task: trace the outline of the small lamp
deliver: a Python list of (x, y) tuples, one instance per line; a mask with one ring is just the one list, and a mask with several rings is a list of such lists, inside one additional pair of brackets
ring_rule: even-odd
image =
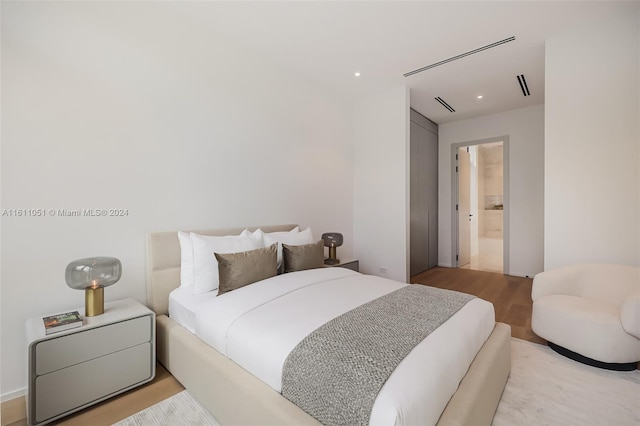
[(325, 233), (321, 236), (324, 242), (324, 246), (329, 248), (329, 257), (323, 262), (330, 265), (337, 264), (340, 262), (336, 255), (336, 248), (343, 244), (343, 235), (340, 233)]
[(69, 287), (79, 290), (85, 290), (85, 316), (89, 317), (104, 314), (104, 287), (114, 284), (121, 278), (122, 268), (121, 262), (117, 258), (111, 257), (94, 257), (76, 260), (68, 264), (66, 268), (65, 275), (66, 282)]

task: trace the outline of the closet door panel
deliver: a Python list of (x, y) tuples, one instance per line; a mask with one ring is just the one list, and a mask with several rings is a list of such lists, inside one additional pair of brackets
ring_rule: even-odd
[(416, 112), (412, 110), (410, 128), (410, 275), (415, 275), (437, 265), (438, 257), (438, 146), (437, 125)]
[(428, 197), (426, 193), (425, 182), (425, 178), (427, 174), (425, 163), (427, 151), (423, 142), (428, 131), (416, 124), (412, 122), (410, 129), (411, 133), (410, 144), (410, 183), (411, 187), (410, 192), (410, 274), (415, 275), (428, 269), (429, 257), (429, 228), (427, 207), (428, 203)]

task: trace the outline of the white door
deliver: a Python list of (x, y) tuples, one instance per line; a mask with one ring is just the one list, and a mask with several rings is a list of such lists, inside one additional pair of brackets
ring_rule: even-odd
[(460, 267), (467, 265), (470, 261), (471, 238), (470, 231), (470, 197), (471, 193), (470, 188), (470, 156), (466, 146), (458, 149), (458, 207), (458, 251), (457, 266)]

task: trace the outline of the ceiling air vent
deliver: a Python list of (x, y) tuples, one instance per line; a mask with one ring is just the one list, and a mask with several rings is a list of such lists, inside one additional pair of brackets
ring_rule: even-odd
[(485, 46), (458, 55), (441, 61), (418, 69), (403, 74), (404, 77), (408, 77), (414, 74), (436, 67), (452, 61), (457, 60), (470, 55), (504, 44), (515, 40), (515, 36), (509, 37), (509, 38), (495, 42)]
[(440, 97), (436, 97), (435, 100), (437, 101), (445, 108), (449, 111), (453, 113), (456, 111), (445, 101), (441, 98)]
[(518, 74), (517, 78), (524, 96), (530, 96), (530, 92), (524, 76), (523, 74), (519, 75)]

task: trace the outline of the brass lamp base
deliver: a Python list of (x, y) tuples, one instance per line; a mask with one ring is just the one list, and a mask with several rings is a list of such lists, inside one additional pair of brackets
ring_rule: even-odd
[(330, 265), (338, 264), (339, 263), (339, 259), (337, 259), (336, 251), (336, 247), (332, 244), (329, 248), (329, 258), (325, 259), (324, 263)]
[(90, 287), (85, 289), (85, 316), (89, 317), (96, 316), (100, 315), (104, 313), (104, 287), (92, 288)]

